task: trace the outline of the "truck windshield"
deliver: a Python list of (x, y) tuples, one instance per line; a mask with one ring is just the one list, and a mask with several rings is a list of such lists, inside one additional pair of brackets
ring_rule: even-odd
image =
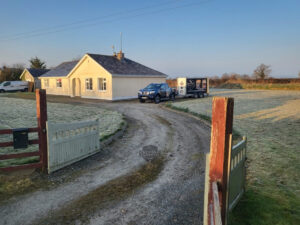
[(162, 85), (160, 84), (156, 84), (152, 83), (150, 84), (145, 88), (148, 89), (155, 89), (160, 87)]

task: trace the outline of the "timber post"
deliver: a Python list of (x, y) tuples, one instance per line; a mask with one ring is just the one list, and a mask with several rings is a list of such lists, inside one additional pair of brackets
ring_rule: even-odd
[(48, 161), (47, 142), (46, 128), (47, 114), (47, 108), (46, 95), (46, 91), (42, 89), (36, 89), (36, 103), (37, 115), (38, 129), (39, 143), (40, 161), (42, 164), (42, 171), (46, 173), (47, 173), (48, 167)]
[[(230, 164), (231, 143), (232, 133), (233, 120), (233, 116), (234, 98), (217, 97), (213, 97), (212, 114), (212, 121), (211, 136), (210, 153), (208, 193), (208, 199), (207, 204), (208, 210), (213, 201), (213, 182), (217, 182), (218, 186), (219, 194), (219, 198), (221, 209), (221, 214), (222, 224), (225, 225), (227, 224), (228, 191), (229, 168)], [(208, 224), (211, 224), (210, 221), (215, 219), (210, 217), (212, 216), (209, 212), (208, 219)]]

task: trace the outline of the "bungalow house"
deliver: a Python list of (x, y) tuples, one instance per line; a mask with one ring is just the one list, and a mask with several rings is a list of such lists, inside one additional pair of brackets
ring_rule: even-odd
[(40, 77), (42, 89), (46, 89), (47, 94), (60, 95), (64, 95), (74, 97), (91, 98), (111, 100), (119, 100), (124, 99), (137, 98), (137, 91), (151, 83), (159, 83), (166, 82), (167, 75), (133, 61), (124, 57), (124, 53), (120, 52), (111, 56), (106, 55), (92, 54), (86, 53), (81, 60), (77, 61), (64, 62), (55, 68)]
[(34, 88), (32, 89), (41, 88), (41, 83), (39, 79), (38, 78), (42, 75), (49, 71), (49, 69), (42, 69), (26, 68), (24, 70), (20, 76), (20, 79), (23, 81), (28, 81), (29, 83), (29, 87), (30, 87)]

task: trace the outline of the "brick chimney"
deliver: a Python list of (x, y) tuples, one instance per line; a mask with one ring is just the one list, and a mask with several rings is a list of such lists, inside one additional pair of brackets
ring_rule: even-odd
[(117, 59), (121, 61), (124, 59), (124, 53), (121, 51), (117, 53)]

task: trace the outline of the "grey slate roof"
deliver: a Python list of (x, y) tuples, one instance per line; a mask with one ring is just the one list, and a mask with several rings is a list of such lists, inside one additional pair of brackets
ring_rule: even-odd
[[(117, 56), (112, 56), (95, 54), (87, 54), (96, 61), (100, 65), (110, 73), (116, 75), (129, 75), (150, 76), (148, 75), (166, 77), (167, 75), (138, 63), (124, 57), (124, 59), (120, 60), (115, 57)], [(75, 61), (71, 61), (62, 63), (41, 76), (42, 77), (63, 77), (67, 76), (70, 72), (76, 65), (80, 61), (79, 60)]]
[(155, 70), (138, 63), (124, 57), (122, 60), (118, 60), (115, 56), (102, 55), (96, 54), (91, 54), (87, 54), (92, 58), (109, 72), (109, 73), (119, 75), (136, 75), (145, 76), (150, 75), (161, 76), (166, 77), (167, 75)]
[(64, 62), (49, 71), (41, 76), (42, 77), (64, 77), (68, 75), (69, 73), (75, 66), (79, 61), (80, 60), (76, 60), (74, 61)]
[(49, 69), (41, 69), (27, 68), (27, 69), (32, 76), (34, 77), (38, 77), (49, 71)]

